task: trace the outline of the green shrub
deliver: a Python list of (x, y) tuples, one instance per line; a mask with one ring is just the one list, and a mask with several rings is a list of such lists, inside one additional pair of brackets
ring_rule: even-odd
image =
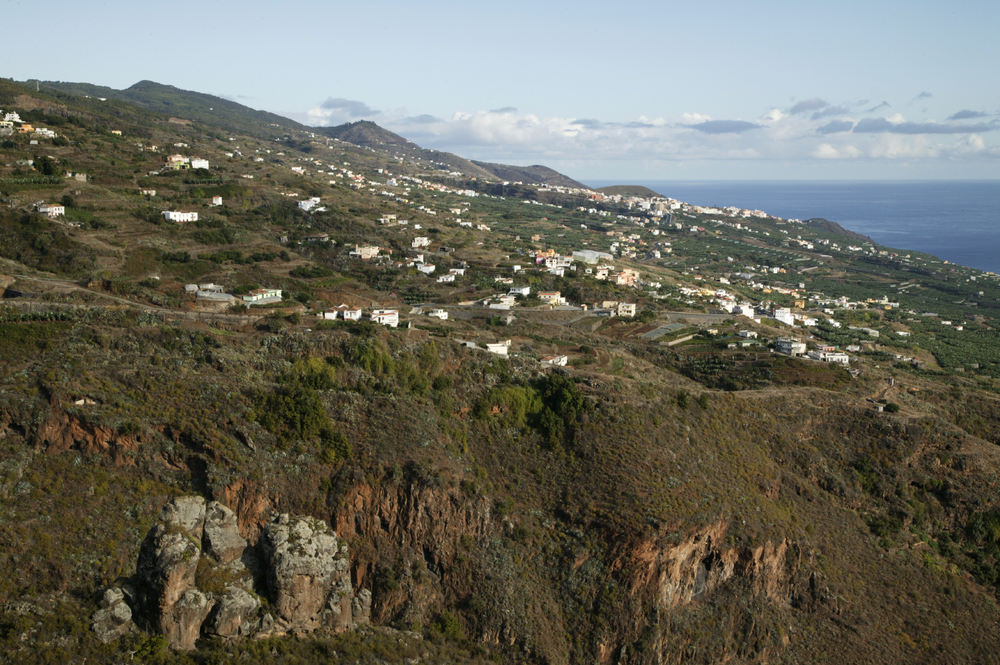
[(352, 448), (346, 436), (341, 432), (327, 428), (320, 431), (320, 440), (321, 446), (320, 459), (323, 463), (330, 464), (339, 459), (345, 460), (350, 458), (352, 453)]
[(278, 438), (280, 444), (286, 445), (297, 440), (308, 441), (317, 439), (326, 428), (332, 430), (331, 422), (324, 409), (318, 393), (311, 387), (297, 381), (282, 386), (270, 393), (258, 396), (255, 410), (259, 422)]

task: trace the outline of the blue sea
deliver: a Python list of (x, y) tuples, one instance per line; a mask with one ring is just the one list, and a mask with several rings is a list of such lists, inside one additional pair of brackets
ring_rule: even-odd
[(1000, 272), (1000, 180), (971, 181), (607, 181), (587, 183), (593, 187), (629, 184), (646, 186), (665, 196), (696, 205), (709, 206), (733, 206), (761, 210), (777, 217), (805, 219), (820, 217), (836, 222), (846, 229), (869, 236), (878, 243), (895, 248), (929, 253), (948, 261), (986, 271)]

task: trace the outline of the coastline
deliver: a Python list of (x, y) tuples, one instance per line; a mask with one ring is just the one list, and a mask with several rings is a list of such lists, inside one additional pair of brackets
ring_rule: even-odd
[(979, 180), (810, 180), (776, 181), (741, 180), (652, 181), (648, 180), (622, 181), (600, 180), (590, 184), (595, 187), (627, 184), (645, 186), (665, 196), (695, 205), (714, 206), (736, 206), (761, 210), (776, 217), (801, 219), (822, 218), (839, 224), (845, 229), (870, 237), (881, 246), (933, 255), (945, 261), (988, 272), (1000, 272), (1000, 217), (995, 210), (1000, 198), (1000, 180)]

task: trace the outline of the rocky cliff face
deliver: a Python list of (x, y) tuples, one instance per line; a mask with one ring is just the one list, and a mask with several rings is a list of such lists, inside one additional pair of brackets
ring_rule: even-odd
[[(133, 618), (140, 626), (164, 635), (172, 648), (190, 651), (201, 637), (233, 638), (277, 632), (307, 632), (322, 628), (339, 632), (369, 621), (371, 596), (367, 591), (355, 594), (350, 580), (347, 544), (321, 520), (277, 514), (256, 545), (241, 537), (236, 517), (227, 506), (198, 497), (178, 497), (163, 507), (158, 520), (146, 536), (139, 553), (136, 574), (127, 586), (107, 590), (92, 620), (96, 634), (108, 642), (130, 631)], [(261, 595), (271, 598), (278, 616), (261, 615)]]
[[(391, 585), (371, 580), (375, 593), (373, 616), (376, 622), (429, 623), (448, 597), (476, 598), (477, 613), (467, 632), (490, 644), (518, 644), (544, 662), (563, 662), (571, 658), (571, 644), (564, 638), (584, 629), (568, 608), (600, 606), (595, 585), (607, 585), (621, 590), (613, 608), (607, 606), (609, 630), (588, 649), (595, 663), (640, 662), (676, 651), (675, 636), (658, 625), (705, 604), (737, 593), (745, 602), (776, 608), (787, 607), (809, 593), (809, 581), (801, 578), (802, 552), (797, 545), (783, 538), (751, 545), (727, 543), (728, 521), (720, 520), (691, 531), (679, 541), (663, 529), (643, 537), (594, 542), (555, 565), (527, 549), (496, 549), (519, 529), (518, 518), (497, 516), (488, 498), (449, 489), (404, 482), (373, 485), (362, 483), (345, 490), (334, 516), (338, 532), (365, 546), (352, 562), (357, 579), (379, 578), (387, 567), (396, 566), (397, 574)], [(637, 654), (629, 647), (649, 635), (645, 654)], [(587, 631), (603, 632), (588, 624)]]

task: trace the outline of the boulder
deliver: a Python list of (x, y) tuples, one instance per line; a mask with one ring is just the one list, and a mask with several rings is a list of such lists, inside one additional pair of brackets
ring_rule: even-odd
[(106, 590), (100, 602), (100, 609), (96, 611), (92, 617), (92, 628), (98, 638), (104, 643), (108, 643), (128, 633), (132, 627), (132, 610), (124, 600), (124, 594), (120, 588), (111, 588)]
[(185, 497), (177, 497), (163, 506), (158, 520), (172, 529), (181, 529), (185, 531), (198, 541), (202, 539), (206, 510), (204, 498), (199, 496), (189, 496)]
[(212, 555), (220, 564), (227, 564), (240, 558), (248, 543), (240, 535), (236, 517), (232, 510), (217, 502), (210, 502), (207, 507), (205, 514), (203, 544), (205, 553)]
[(206, 623), (204, 629), (205, 633), (226, 637), (240, 637), (252, 634), (257, 627), (256, 614), (261, 604), (259, 600), (246, 591), (237, 587), (229, 587), (223, 595), (219, 598), (212, 614)]
[(351, 586), (346, 544), (342, 544), (337, 535), (321, 520), (281, 515), (265, 528), (261, 543), (267, 569), (267, 582), (280, 624), (286, 630), (308, 631), (322, 627), (339, 630), (349, 627), (351, 622)]
[(201, 631), (202, 624), (214, 605), (214, 601), (210, 601), (206, 595), (195, 589), (188, 589), (176, 603), (165, 610), (161, 618), (160, 625), (163, 634), (172, 648), (182, 650), (193, 650)]

